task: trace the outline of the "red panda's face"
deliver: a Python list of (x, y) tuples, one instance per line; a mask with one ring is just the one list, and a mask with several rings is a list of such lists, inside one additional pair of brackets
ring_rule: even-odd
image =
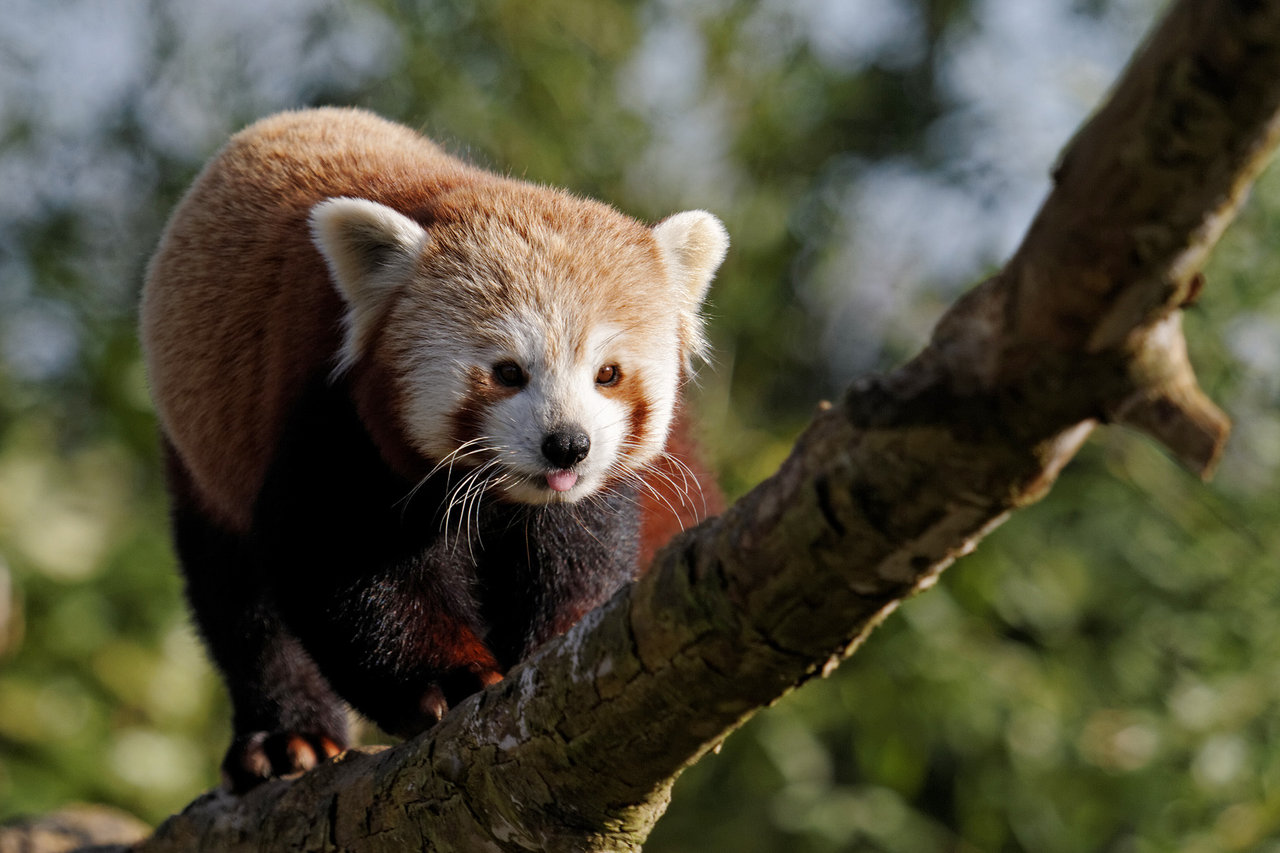
[(533, 504), (578, 500), (635, 475), (662, 452), (687, 363), (703, 342), (697, 309), (727, 245), (722, 226), (708, 213), (681, 214), (649, 230), (603, 206), (555, 195), (551, 212), (535, 207), (542, 197), (522, 198), (522, 205), (424, 229), (411, 219), (371, 202), (342, 199), (321, 203), (313, 214), (313, 231), (349, 307), (343, 364), (376, 357), (394, 380), (400, 427), (409, 446), (448, 477), (464, 502), (485, 493), (509, 501)]
[[(531, 306), (500, 317), (481, 311), (480, 322), (430, 323), (409, 361), (400, 382), (406, 429), (424, 457), (453, 470), (455, 479), (468, 477), (504, 499), (527, 504), (576, 500), (636, 473), (662, 451), (676, 399), (682, 356), (675, 317), (657, 317), (641, 324), (606, 315), (593, 317), (578, 306)], [(419, 309), (410, 298), (404, 307), (411, 312)]]

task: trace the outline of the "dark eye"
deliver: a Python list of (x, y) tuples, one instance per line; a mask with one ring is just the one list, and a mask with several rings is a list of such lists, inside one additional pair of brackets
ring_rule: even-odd
[(493, 376), (500, 385), (515, 388), (523, 387), (527, 382), (527, 378), (522, 368), (514, 362), (503, 362), (493, 365)]
[(595, 380), (598, 385), (605, 386), (614, 386), (619, 380), (621, 375), (619, 368), (615, 365), (608, 365), (600, 367)]

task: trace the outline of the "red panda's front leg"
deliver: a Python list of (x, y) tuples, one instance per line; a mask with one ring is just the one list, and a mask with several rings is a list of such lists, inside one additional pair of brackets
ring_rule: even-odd
[(334, 570), (295, 562), (298, 571), (313, 573), (312, 583), (304, 590), (288, 585), (277, 597), (286, 622), (299, 637), (328, 680), (356, 709), (393, 735), (408, 738), (437, 723), (451, 706), (503, 677), (501, 666), (480, 636), (481, 627), (473, 605), (465, 595), (473, 584), (453, 574), (455, 567), (437, 560), (406, 564), (392, 562), (336, 583), (317, 580)]
[(409, 737), (437, 722), (450, 705), (502, 678), (503, 669), (483, 638), (487, 631), (475, 597), (477, 582), (470, 543), (442, 535), (439, 511), (447, 485), (433, 478), (415, 487), (386, 466), (341, 386), (317, 383), (303, 394), (254, 506), (253, 543), (279, 615), (337, 693), (388, 732)]
[(227, 682), (234, 711), (234, 736), (222, 766), (224, 781), (235, 792), (245, 791), (270, 778), (301, 772), (344, 750), (348, 741), (345, 703), (338, 698), (302, 646), (282, 624), (250, 542), (208, 518), (195, 497), (188, 474), (171, 446), (165, 441), (167, 472), (173, 497), (172, 516), (175, 544), (186, 583), (186, 592), (199, 629), (214, 660)]

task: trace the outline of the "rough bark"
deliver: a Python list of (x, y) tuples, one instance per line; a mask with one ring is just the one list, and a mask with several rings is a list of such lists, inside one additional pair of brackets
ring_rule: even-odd
[(1200, 392), (1186, 356), (1178, 310), (1199, 293), (1201, 264), (1276, 143), (1280, 102), (1280, 0), (1184, 0), (1176, 3), (1137, 54), (1108, 101), (1070, 143), (1055, 174), (1055, 186), (1017, 252), (1002, 271), (967, 294), (941, 320), (924, 352), (895, 372), (857, 380), (837, 404), (822, 407), (780, 470), (718, 518), (684, 534), (659, 554), (648, 574), (495, 686), (455, 708), (439, 726), (413, 741), (378, 753), (353, 752), (298, 779), (271, 783), (238, 800), (215, 791), (162, 825), (138, 850), (637, 850), (664, 808), (673, 779), (757, 710), (841, 661), (901, 599), (930, 585), (941, 571), (1017, 508), (1041, 498), (1095, 424), (1114, 420), (1145, 431), (1202, 476), (1210, 472), (1228, 432), (1227, 418)]

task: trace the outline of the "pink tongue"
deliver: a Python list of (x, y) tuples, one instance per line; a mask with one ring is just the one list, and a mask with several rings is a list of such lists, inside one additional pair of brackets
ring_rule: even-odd
[(573, 487), (577, 482), (578, 476), (575, 472), (568, 470), (556, 470), (546, 473), (546, 480), (549, 487), (555, 491), (560, 492), (566, 491)]

